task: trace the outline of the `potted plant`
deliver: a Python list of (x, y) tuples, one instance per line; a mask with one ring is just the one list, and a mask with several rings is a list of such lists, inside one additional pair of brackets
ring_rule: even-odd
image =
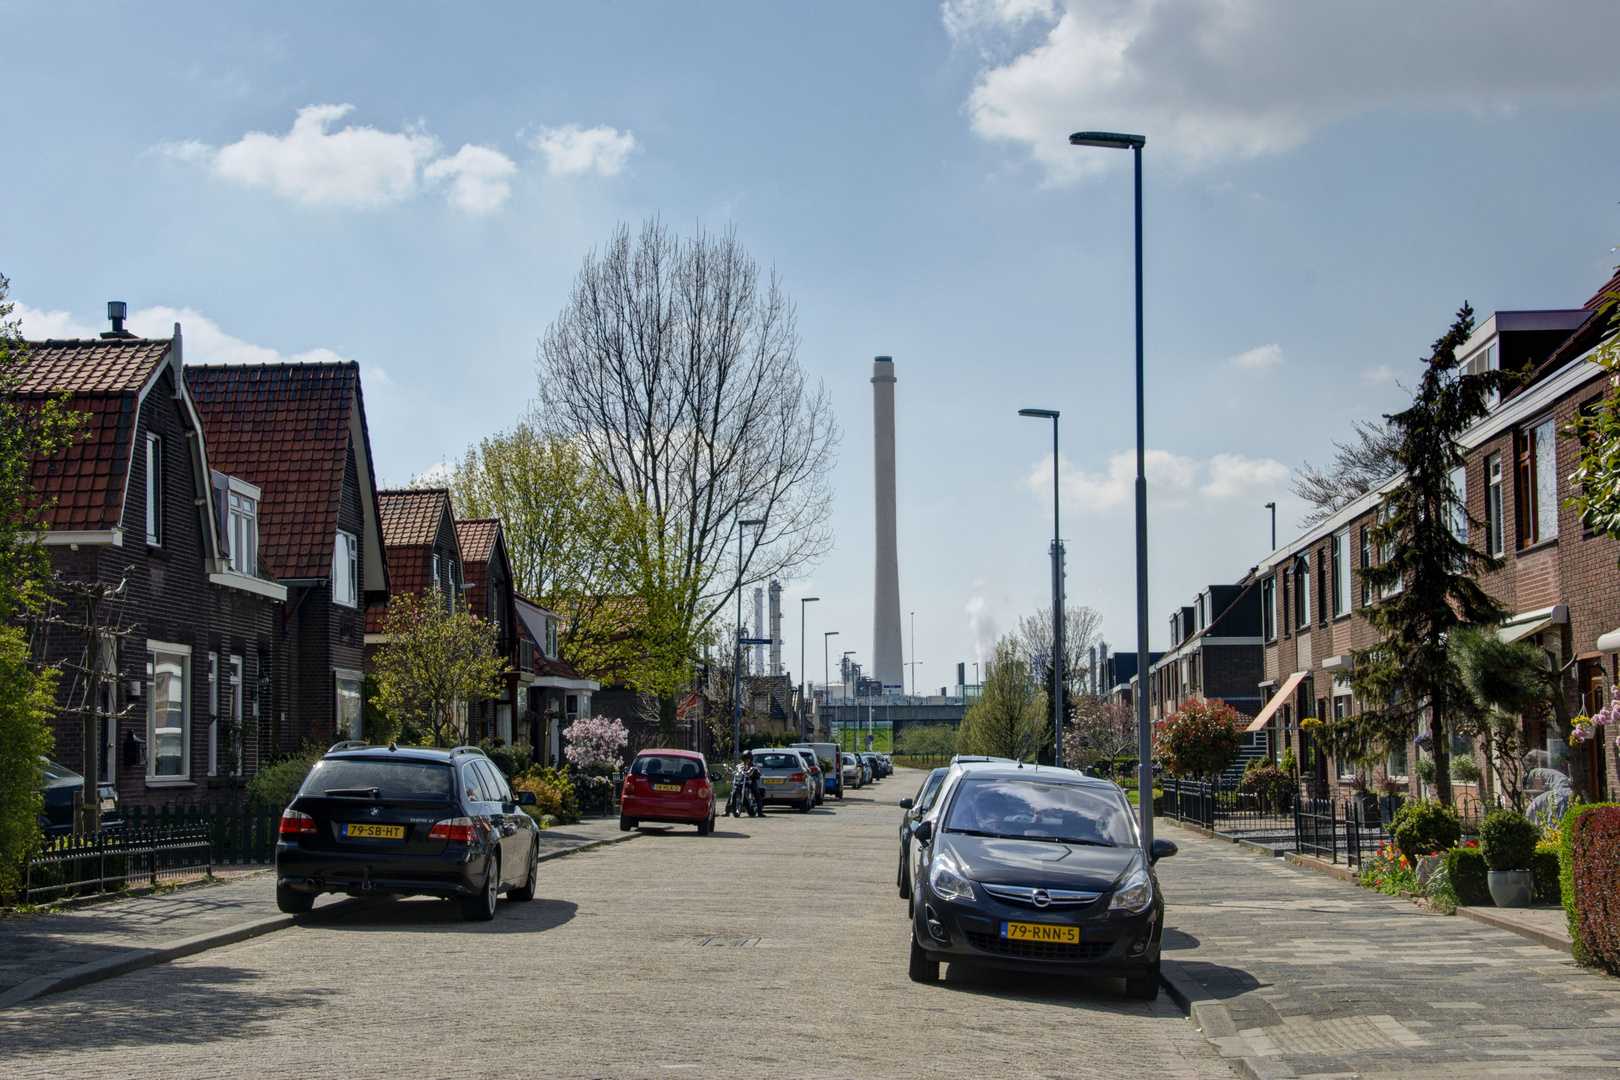
[(1528, 907), (1532, 898), (1534, 883), (1531, 867), (1540, 830), (1527, 817), (1515, 811), (1498, 808), (1490, 811), (1485, 817), (1480, 830), (1481, 842), (1488, 869), (1488, 888), (1496, 907)]

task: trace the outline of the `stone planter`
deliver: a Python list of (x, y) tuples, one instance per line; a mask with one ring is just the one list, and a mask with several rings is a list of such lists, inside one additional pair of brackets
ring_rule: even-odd
[(1529, 907), (1533, 893), (1533, 873), (1528, 870), (1506, 871), (1493, 871), (1488, 871), (1488, 887), (1495, 906), (1503, 908), (1520, 908)]

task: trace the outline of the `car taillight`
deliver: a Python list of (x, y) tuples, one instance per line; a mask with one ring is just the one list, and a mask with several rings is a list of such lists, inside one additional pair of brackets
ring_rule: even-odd
[(708, 784), (701, 781), (697, 786), (696, 793), (699, 797), (707, 796), (710, 792), (710, 788)]
[(789, 778), (790, 782), (802, 782), (806, 779), (806, 774), (802, 772), (798, 772), (791, 774)]
[(429, 839), (434, 839), (455, 842), (471, 842), (476, 838), (474, 820), (464, 816), (440, 821), (433, 825), (428, 835)]
[(317, 830), (314, 819), (310, 815), (289, 808), (284, 811), (281, 817), (279, 829), (281, 835), (315, 834)]

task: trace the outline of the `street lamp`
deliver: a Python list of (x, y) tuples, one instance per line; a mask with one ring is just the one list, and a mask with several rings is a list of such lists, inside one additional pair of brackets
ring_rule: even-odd
[[(1144, 419), (1142, 185), (1141, 152), (1146, 140), (1142, 135), (1090, 131), (1071, 134), (1070, 145), (1132, 150), (1134, 160), (1135, 247), (1136, 413), (1136, 447), (1137, 469), (1135, 485), (1137, 619), (1138, 670), (1142, 675), (1141, 688), (1146, 689), (1149, 658), (1147, 532)], [(1152, 850), (1152, 795), (1151, 732), (1147, 696), (1140, 691), (1136, 696), (1139, 751), (1138, 797), (1141, 840), (1144, 849)]]
[(801, 667), (800, 728), (801, 738), (805, 741), (809, 741), (810, 735), (806, 729), (807, 725), (807, 713), (804, 689), (808, 686), (805, 664), (805, 605), (810, 602), (818, 602), (820, 597), (803, 597), (801, 601)]
[(1060, 487), (1059, 464), (1059, 411), (1027, 408), (1019, 410), (1020, 416), (1052, 420), (1054, 454), (1054, 521), (1051, 553), (1053, 629), (1052, 638), (1052, 711), (1055, 739), (1055, 765), (1063, 767), (1062, 733), (1064, 672), (1064, 585), (1063, 552), (1060, 537), (1059, 496)]
[[(824, 632), (824, 669), (823, 702), (829, 704), (826, 700), (830, 683), (830, 666), (828, 648), (830, 636), (836, 636), (840, 633), (836, 631)], [(830, 739), (830, 718), (828, 724), (828, 735)]]
[(1271, 550), (1276, 551), (1276, 502), (1267, 502), (1264, 507), (1271, 511)]
[(738, 522), (737, 601), (736, 641), (734, 645), (734, 674), (732, 692), (733, 701), (734, 735), (733, 747), (734, 757), (740, 760), (740, 721), (742, 713), (742, 699), (740, 693), (743, 625), (742, 604), (743, 542), (743, 528), (765, 525), (765, 519), (743, 519)]

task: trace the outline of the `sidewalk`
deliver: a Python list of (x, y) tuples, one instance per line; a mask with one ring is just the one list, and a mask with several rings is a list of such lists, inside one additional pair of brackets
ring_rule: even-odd
[(1477, 1079), (1486, 1075), (1611, 1077), (1620, 1074), (1620, 982), (1576, 966), (1566, 954), (1465, 918), (1444, 916), (1233, 845), (1176, 831), (1180, 853), (1157, 867), (1166, 898), (1165, 971), (1174, 997), (1183, 998), (1206, 1035), (1244, 1077), (1334, 1076)]
[[(51, 913), (0, 920), (0, 1009), (42, 996), (289, 927), (293, 918), (279, 914), (274, 901), (274, 874), (268, 867), (245, 876), (232, 867), (234, 881), (187, 887), (173, 892), (105, 902)], [(540, 831), (542, 861), (638, 835), (619, 832), (617, 817)], [(339, 894), (320, 898), (310, 918), (338, 918), (357, 902)]]

